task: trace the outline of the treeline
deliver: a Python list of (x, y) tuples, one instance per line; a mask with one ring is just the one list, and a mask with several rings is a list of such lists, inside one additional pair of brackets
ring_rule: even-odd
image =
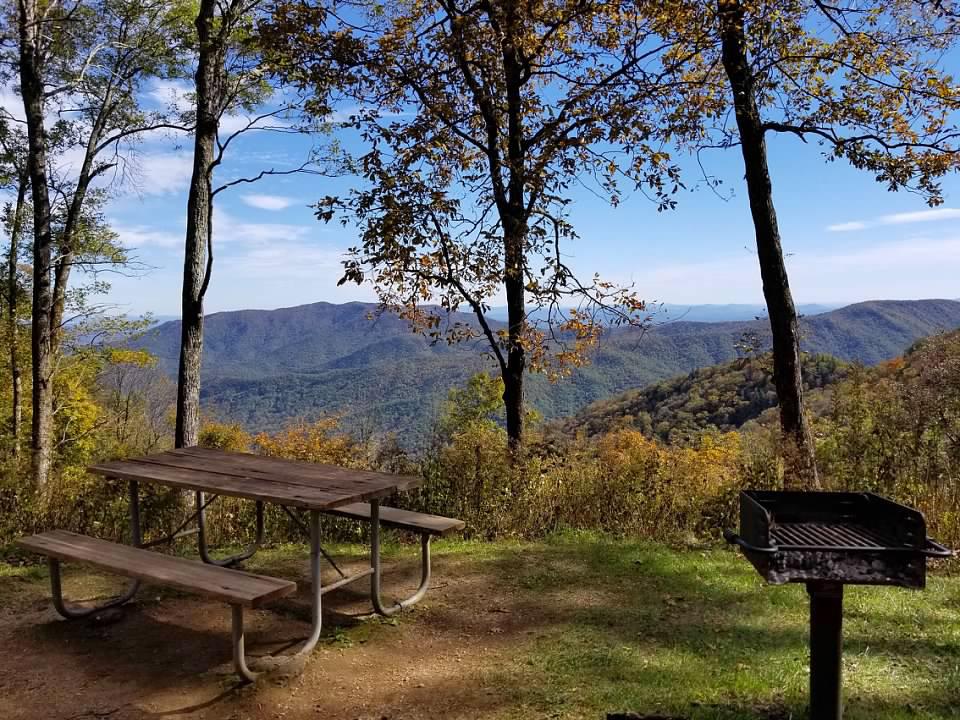
[[(203, 446), (354, 467), (423, 475), (424, 486), (395, 500), (414, 509), (464, 518), (469, 537), (538, 537), (559, 529), (594, 530), (673, 543), (716, 542), (719, 529), (737, 524), (737, 493), (743, 488), (782, 488), (786, 467), (774, 409), (735, 432), (692, 428), (679, 443), (664, 442), (630, 426), (575, 436), (548, 434), (535, 416), (527, 417), (532, 437), (520, 460), (509, 455), (500, 380), (481, 373), (451, 392), (430, 434), (430, 447), (414, 455), (389, 436), (362, 438), (343, 431), (336, 418), (292, 423), (278, 433), (251, 435), (235, 424), (206, 422), (199, 437)], [(848, 367), (844, 377), (812, 393), (812, 425), (825, 488), (879, 492), (924, 511), (933, 534), (951, 544), (960, 543), (960, 336), (959, 332), (930, 338), (914, 347), (906, 356), (874, 368)], [(126, 411), (131, 408), (158, 408), (142, 392), (159, 390), (151, 381), (132, 394), (117, 392), (119, 374), (149, 372), (140, 358), (124, 357), (103, 368), (99, 389), (83, 397), (101, 421), (77, 450), (52, 503), (40, 507), (24, 501), (13, 473), (6, 476), (0, 498), (0, 545), (24, 530), (50, 524), (121, 537), (127, 522), (122, 490), (86, 476), (82, 466), (99, 454), (110, 456), (164, 446), (153, 444), (157, 435), (169, 441), (170, 412), (163, 433), (142, 413)], [(219, 542), (240, 543), (254, 528), (252, 503), (224, 500), (211, 508)], [(179, 524), (184, 513), (178, 494), (147, 491), (151, 535)], [(273, 539), (298, 539), (300, 530), (275, 508), (268, 516)], [(357, 528), (330, 519), (324, 531), (345, 539), (356, 539)]]

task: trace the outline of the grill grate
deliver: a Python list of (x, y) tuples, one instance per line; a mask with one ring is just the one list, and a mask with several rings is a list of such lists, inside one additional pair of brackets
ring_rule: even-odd
[(840, 523), (830, 522), (799, 522), (795, 523), (780, 523), (771, 528), (772, 541), (782, 549), (801, 549), (812, 546), (819, 547), (835, 546), (848, 548), (871, 549), (881, 549), (908, 546), (891, 536), (860, 524), (845, 522)]

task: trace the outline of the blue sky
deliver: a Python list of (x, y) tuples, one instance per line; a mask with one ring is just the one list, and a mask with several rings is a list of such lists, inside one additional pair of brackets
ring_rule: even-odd
[[(816, 145), (779, 137), (770, 139), (770, 160), (776, 200), (795, 298), (800, 302), (846, 303), (869, 299), (960, 297), (960, 179), (953, 177), (944, 182), (946, 205), (931, 211), (916, 194), (889, 193), (869, 176), (839, 163), (824, 164)], [(586, 276), (598, 271), (605, 279), (633, 284), (644, 298), (671, 303), (763, 303), (739, 154), (737, 149), (705, 155), (708, 171), (721, 177), (734, 197), (724, 201), (705, 188), (683, 192), (677, 210), (660, 213), (639, 194), (629, 197), (615, 210), (585, 191), (573, 197), (572, 219), (581, 239), (567, 248), (572, 266)], [(342, 191), (350, 181), (300, 175), (267, 178), (253, 185), (240, 185), (218, 196), (215, 218), (215, 265), (206, 303), (207, 312), (247, 308), (275, 308), (319, 301), (339, 302), (375, 300), (370, 287), (338, 286), (342, 253), (356, 240), (352, 228), (317, 222), (309, 206), (322, 196)], [(109, 301), (129, 313), (179, 314), (186, 190), (191, 164), (189, 138), (151, 137), (138, 150), (134, 180), (119, 188), (106, 213), (121, 240), (150, 271), (130, 277), (113, 277)], [(233, 146), (217, 179), (221, 182), (269, 168), (283, 169), (300, 164), (309, 148), (309, 140), (286, 134), (259, 132), (246, 135)], [(688, 160), (687, 184), (695, 186), (699, 170)], [(172, 89), (158, 85), (153, 94), (159, 99)], [(228, 130), (244, 119), (227, 118)]]

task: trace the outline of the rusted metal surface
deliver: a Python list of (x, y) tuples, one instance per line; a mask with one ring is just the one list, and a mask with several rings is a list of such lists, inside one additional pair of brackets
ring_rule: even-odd
[(887, 585), (920, 588), (925, 586), (926, 558), (948, 556), (951, 552), (927, 538), (924, 517), (917, 511), (870, 493), (848, 493), (745, 491), (740, 496), (741, 534), (725, 533), (728, 541), (739, 545), (760, 574), (770, 583), (825, 581), (852, 584)]

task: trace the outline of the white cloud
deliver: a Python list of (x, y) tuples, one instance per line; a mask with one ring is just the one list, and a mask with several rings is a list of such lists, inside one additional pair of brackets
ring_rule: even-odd
[(283, 118), (278, 116), (261, 117), (260, 115), (226, 114), (221, 117), (219, 128), (221, 136), (228, 136), (241, 131), (247, 131), (262, 130), (274, 128), (287, 128), (291, 124)]
[(0, 87), (0, 109), (2, 109), (3, 113), (21, 122), (25, 121), (23, 102), (19, 94), (15, 92), (12, 86), (8, 85), (4, 85)]
[(253, 223), (240, 221), (225, 211), (215, 208), (214, 217), (214, 238), (216, 243), (243, 244), (253, 246), (268, 245), (273, 246), (280, 242), (300, 241), (305, 239), (311, 232), (317, 232), (317, 228), (312, 225), (300, 225), (281, 223)]
[(153, 84), (148, 94), (158, 104), (166, 108), (172, 108), (181, 113), (190, 112), (194, 107), (194, 102), (192, 98), (193, 89), (188, 83), (169, 80), (162, 80), (156, 79)]
[(130, 249), (137, 249), (153, 247), (158, 248), (170, 248), (182, 246), (184, 241), (184, 233), (175, 233), (151, 228), (143, 225), (127, 226), (120, 223), (111, 222), (112, 229), (117, 233), (120, 244), (124, 247)]
[(851, 221), (827, 226), (826, 230), (830, 232), (836, 232), (857, 231), (879, 226), (900, 225), (927, 222), (933, 222), (954, 219), (960, 219), (960, 209), (950, 208), (937, 208), (918, 211), (883, 215), (872, 220), (862, 221)]
[(879, 220), (879, 224), (886, 225), (894, 225), (914, 223), (939, 221), (960, 218), (960, 209), (948, 208), (936, 208), (913, 212), (901, 213), (882, 216)]
[(286, 209), (295, 203), (294, 199), (289, 197), (284, 196), (261, 194), (249, 194), (241, 196), (241, 200), (248, 206), (263, 210), (277, 211)]
[(852, 221), (848, 222), (830, 225), (825, 229), (830, 232), (836, 232), (857, 231), (865, 229), (868, 227), (868, 223), (860, 221)]
[(185, 190), (189, 185), (192, 173), (193, 161), (192, 154), (184, 152), (159, 152), (144, 154), (135, 163), (135, 167), (131, 173), (134, 184), (138, 191), (146, 195), (165, 195), (179, 192)]
[(263, 277), (268, 274), (273, 281), (279, 278), (297, 278), (306, 279), (316, 277), (318, 273), (332, 278), (339, 279), (343, 254), (343, 250), (320, 247), (310, 243), (278, 240), (270, 244), (253, 248), (239, 254), (224, 258), (221, 265), (224, 276), (237, 277)]

